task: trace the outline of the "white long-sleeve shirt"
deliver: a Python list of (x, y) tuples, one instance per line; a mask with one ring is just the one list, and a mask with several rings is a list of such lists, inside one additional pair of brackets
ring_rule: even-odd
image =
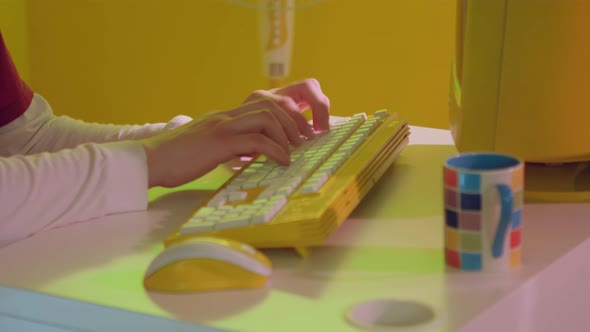
[(34, 95), (31, 103), (26, 112), (15, 120), (0, 128), (0, 247), (42, 231), (75, 222), (88, 220), (109, 214), (141, 210), (147, 208), (147, 168), (144, 148), (134, 140), (152, 136), (163, 130), (176, 128), (192, 119), (185, 116), (176, 117), (166, 124), (126, 125), (108, 125), (87, 123), (64, 116), (55, 116), (49, 104), (40, 95)]

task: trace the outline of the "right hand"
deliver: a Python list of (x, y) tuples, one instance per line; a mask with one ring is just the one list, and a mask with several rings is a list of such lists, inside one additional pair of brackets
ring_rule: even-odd
[[(301, 136), (313, 137), (313, 130), (301, 113), (301, 105), (319, 105), (314, 110), (314, 120), (318, 118), (327, 123), (329, 103), (328, 98), (324, 96), (316, 80), (307, 80), (274, 92), (264, 93), (260, 90), (254, 93), (241, 105), (231, 110), (208, 113), (180, 127), (140, 141), (146, 151), (148, 170), (148, 187), (158, 186), (175, 187), (201, 177), (221, 164), (244, 155), (263, 154), (283, 165), (288, 165), (290, 161), (289, 144), (300, 145), (304, 140)], [(286, 103), (292, 94), (295, 98)], [(304, 101), (300, 96), (307, 96)]]

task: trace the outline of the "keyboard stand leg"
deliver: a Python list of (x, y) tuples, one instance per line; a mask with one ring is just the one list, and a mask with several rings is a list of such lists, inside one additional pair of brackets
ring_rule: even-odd
[(308, 258), (311, 252), (311, 249), (308, 247), (296, 247), (294, 248), (301, 258)]

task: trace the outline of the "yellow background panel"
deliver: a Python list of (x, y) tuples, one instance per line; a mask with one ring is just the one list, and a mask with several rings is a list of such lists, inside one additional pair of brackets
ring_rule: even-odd
[(27, 26), (27, 2), (23, 0), (0, 0), (0, 28), (5, 42), (10, 51), (18, 71), (22, 79), (28, 81), (30, 78), (29, 65), (29, 56)]
[[(269, 87), (268, 80), (263, 76), (257, 12), (225, 0), (23, 0), (27, 5), (30, 81), (33, 88), (48, 99), (57, 113), (93, 121), (128, 123), (166, 120), (177, 114), (196, 115), (210, 110), (230, 108), (239, 103), (254, 89)], [(397, 112), (412, 124), (448, 128), (448, 98), (450, 67), (454, 38), (455, 0), (392, 1), (388, 0), (354, 1), (327, 0), (317, 5), (297, 11), (295, 15), (295, 38), (291, 81), (309, 77), (318, 78), (331, 101), (333, 114), (346, 115), (386, 108)]]

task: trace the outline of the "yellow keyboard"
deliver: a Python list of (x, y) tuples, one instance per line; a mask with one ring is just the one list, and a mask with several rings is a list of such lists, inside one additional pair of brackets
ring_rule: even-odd
[(292, 247), (305, 257), (309, 247), (321, 245), (334, 230), (344, 221), (408, 143), (409, 131), (407, 124), (385, 110), (381, 110), (368, 117), (363, 113), (333, 123), (330, 131), (291, 150), (291, 164), (287, 167), (279, 165), (274, 161), (263, 156), (258, 157), (242, 168), (197, 209), (187, 221), (165, 240), (166, 246), (187, 238), (207, 235), (232, 239), (247, 243), (258, 248)]

